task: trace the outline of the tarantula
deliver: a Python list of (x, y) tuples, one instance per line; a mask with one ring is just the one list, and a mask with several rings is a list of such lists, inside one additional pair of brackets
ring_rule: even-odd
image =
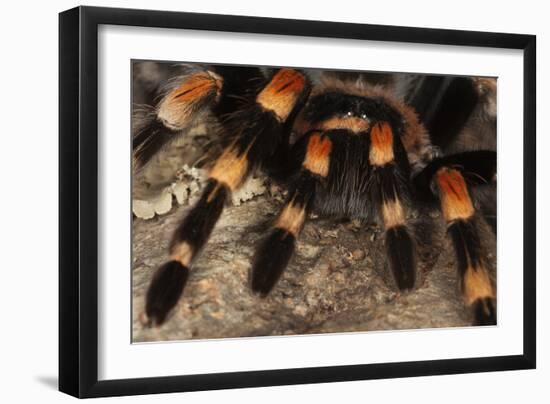
[[(321, 72), (288, 68), (273, 69), (231, 66), (192, 66), (182, 75), (170, 80), (156, 106), (134, 127), (134, 169), (139, 170), (162, 148), (179, 136), (183, 136), (207, 114), (217, 118), (223, 150), (215, 160), (202, 195), (174, 232), (168, 260), (156, 270), (146, 294), (145, 314), (147, 325), (161, 325), (180, 299), (193, 261), (207, 241), (231, 192), (239, 188), (247, 177), (259, 169), (288, 189), (288, 196), (269, 232), (258, 247), (252, 262), (251, 289), (263, 297), (272, 290), (292, 257), (296, 242), (309, 214), (376, 220), (384, 228), (387, 259), (397, 287), (403, 291), (414, 289), (416, 281), (417, 244), (406, 212), (422, 204), (436, 205), (440, 210), (456, 253), (456, 263), (464, 304), (473, 311), (476, 325), (496, 324), (496, 291), (483, 258), (476, 216), (485, 217), (496, 233), (495, 202), (477, 204), (472, 191), (480, 185), (496, 185), (496, 131), (479, 135), (465, 125), (485, 92), (496, 92), (496, 80), (478, 78), (424, 76), (403, 85), (395, 82), (392, 88), (403, 87), (399, 98), (379, 82), (391, 79), (391, 75), (374, 75), (365, 73)], [(483, 114), (494, 118), (497, 110), (492, 97), (485, 105)]]

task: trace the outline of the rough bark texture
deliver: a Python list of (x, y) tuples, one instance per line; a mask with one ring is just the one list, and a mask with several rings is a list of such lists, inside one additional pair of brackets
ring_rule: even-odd
[[(270, 295), (264, 300), (252, 294), (249, 287), (250, 261), (256, 246), (281, 206), (280, 198), (262, 195), (239, 206), (230, 206), (226, 208), (209, 242), (194, 265), (182, 299), (169, 320), (160, 328), (145, 329), (139, 320), (144, 306), (144, 295), (154, 270), (166, 260), (168, 244), (173, 230), (190, 206), (180, 206), (169, 213), (150, 220), (134, 219), (133, 263), (133, 340), (137, 342), (207, 338), (215, 338), (420, 328), (468, 326), (473, 318), (462, 302), (458, 289), (454, 253), (437, 212), (432, 212), (433, 231), (431, 241), (425, 239), (425, 232), (419, 232), (418, 246), (421, 256), (417, 289), (402, 295), (395, 288), (386, 263), (381, 229), (376, 225), (322, 218), (311, 218), (307, 223), (298, 242), (296, 253), (284, 275)], [(482, 226), (488, 254), (487, 258), (494, 268), (494, 238), (486, 226)]]

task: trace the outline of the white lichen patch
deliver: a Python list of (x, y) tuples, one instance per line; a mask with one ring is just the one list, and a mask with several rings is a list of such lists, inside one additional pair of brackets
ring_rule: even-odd
[(173, 194), (176, 198), (177, 204), (182, 205), (186, 203), (189, 197), (188, 191), (188, 186), (185, 184), (181, 182), (177, 182), (172, 185), (172, 190)]
[(194, 200), (200, 196), (200, 192), (207, 178), (205, 170), (185, 165), (177, 172), (176, 181), (164, 188), (155, 195), (146, 200), (140, 199), (134, 199), (132, 205), (132, 211), (138, 218), (145, 219), (151, 219), (157, 215), (162, 215), (167, 213), (173, 208), (174, 200), (180, 205), (186, 205), (194, 202)]
[(234, 206), (240, 206), (244, 202), (250, 200), (256, 196), (262, 195), (266, 192), (265, 179), (261, 178), (252, 177), (247, 179), (245, 183), (236, 191), (232, 195), (232, 202)]
[(169, 212), (172, 206), (172, 193), (169, 188), (165, 188), (161, 193), (158, 198), (156, 198), (153, 202), (154, 209), (157, 214), (161, 215)]
[(176, 176), (177, 180), (171, 185), (172, 191), (179, 205), (186, 205), (194, 202), (198, 198), (200, 197), (200, 192), (207, 180), (207, 174), (205, 170), (194, 167), (189, 167), (188, 165), (184, 165), (178, 172)]
[(132, 200), (132, 210), (135, 215), (140, 218), (145, 219), (151, 219), (155, 216), (155, 212), (153, 206), (149, 201), (139, 200)]
[[(189, 205), (194, 203), (200, 196), (202, 190), (208, 178), (206, 170), (185, 165), (176, 173), (176, 180), (168, 186), (162, 189), (156, 194), (147, 199), (133, 199), (132, 211), (138, 218), (145, 219), (151, 219), (157, 215), (162, 215), (168, 213), (174, 206), (174, 200), (179, 205)], [(232, 205), (239, 206), (245, 202), (250, 200), (257, 196), (262, 195), (267, 191), (264, 178), (251, 177), (236, 191), (231, 195)]]

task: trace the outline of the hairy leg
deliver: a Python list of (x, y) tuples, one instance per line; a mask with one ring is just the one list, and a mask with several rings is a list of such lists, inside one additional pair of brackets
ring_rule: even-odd
[(293, 147), (292, 154), (296, 156), (297, 168), (290, 181), (290, 190), (288, 198), (268, 235), (260, 244), (253, 259), (252, 272), (252, 290), (262, 296), (266, 296), (273, 288), (287, 266), (294, 251), (296, 240), (302, 229), (308, 214), (313, 205), (317, 180), (327, 177), (329, 168), (332, 148), (331, 140), (319, 132), (311, 132)]
[(415, 244), (407, 224), (406, 206), (410, 199), (408, 179), (410, 171), (406, 154), (397, 133), (393, 129), (388, 122), (381, 122), (374, 125), (370, 132), (369, 161), (371, 165), (371, 194), (385, 228), (385, 240), (389, 262), (397, 285), (400, 290), (412, 289), (415, 285), (416, 275), (416, 269)]
[(487, 151), (477, 151), (457, 154), (434, 160), (415, 180), (419, 189), (426, 194), (431, 193), (437, 197), (457, 259), (457, 268), (460, 281), (460, 285), (465, 304), (473, 310), (475, 325), (489, 325), (496, 324), (496, 293), (483, 256), (483, 249), (476, 219), (476, 210), (471, 195), (470, 186), (492, 183), (496, 178), (496, 153)]
[(224, 128), (230, 138), (229, 143), (210, 171), (208, 184), (198, 202), (189, 212), (175, 231), (170, 250), (171, 256), (169, 261), (159, 268), (153, 278), (147, 294), (145, 311), (149, 325), (159, 325), (163, 323), (171, 309), (176, 305), (182, 293), (193, 260), (207, 241), (222, 212), (226, 200), (229, 194), (239, 188), (248, 175), (272, 155), (281, 141), (285, 140), (286, 123), (308, 86), (305, 76), (296, 70), (282, 69), (275, 73), (266, 86), (257, 94), (252, 103), (247, 104), (227, 116), (223, 122)]

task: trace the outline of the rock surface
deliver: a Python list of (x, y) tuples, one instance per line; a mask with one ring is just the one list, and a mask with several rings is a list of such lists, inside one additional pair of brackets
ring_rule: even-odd
[[(190, 206), (180, 206), (164, 216), (156, 216), (153, 220), (134, 219), (133, 268), (133, 342), (319, 333), (466, 326), (471, 323), (471, 315), (461, 301), (455, 267), (454, 253), (446, 237), (443, 225), (434, 225), (432, 241), (424, 245), (425, 240), (419, 239), (420, 260), (417, 287), (412, 292), (400, 294), (395, 288), (385, 262), (383, 236), (378, 225), (314, 217), (307, 222), (297, 244), (296, 253), (285, 273), (270, 295), (264, 300), (252, 294), (249, 287), (250, 261), (256, 246), (281, 206), (281, 198), (263, 195), (236, 206), (227, 206), (209, 241), (194, 265), (182, 299), (167, 322), (160, 328), (144, 328), (139, 320), (144, 306), (144, 296), (153, 272), (167, 257), (168, 244), (172, 232)], [(495, 244), (490, 230), (483, 226), (484, 240), (488, 251), (487, 258), (494, 268)], [(434, 224), (440, 222), (437, 212), (432, 212)]]

